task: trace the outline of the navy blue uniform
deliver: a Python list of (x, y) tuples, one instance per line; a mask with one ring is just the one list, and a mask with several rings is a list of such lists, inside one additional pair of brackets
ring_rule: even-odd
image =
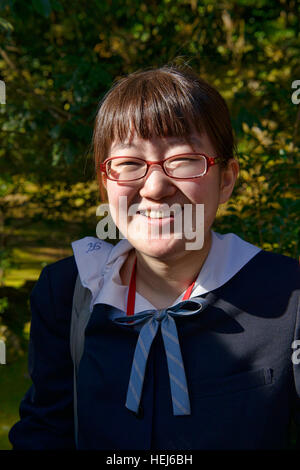
[[(300, 337), (299, 289), (299, 264), (291, 258), (261, 251), (224, 285), (204, 295), (210, 305), (200, 314), (192, 317), (175, 319), (189, 388), (191, 407), (191, 416), (174, 416), (165, 354), (160, 331), (155, 339), (151, 348), (147, 365), (140, 412), (138, 417), (125, 407), (127, 388), (138, 331), (116, 324), (109, 318), (114, 307), (99, 304), (95, 305), (85, 333), (85, 347), (78, 373), (78, 420), (79, 424), (78, 449), (276, 449), (285, 448), (288, 444), (290, 422), (292, 417), (300, 430), (300, 365), (292, 362), (292, 342)], [(21, 420), (11, 429), (9, 436), (14, 449), (75, 449), (73, 410), (73, 367), (70, 351), (70, 326), (73, 294), (77, 271), (74, 258), (70, 257), (44, 268), (31, 296), (32, 318), (29, 358), (29, 368), (33, 384), (23, 399), (20, 409)]]

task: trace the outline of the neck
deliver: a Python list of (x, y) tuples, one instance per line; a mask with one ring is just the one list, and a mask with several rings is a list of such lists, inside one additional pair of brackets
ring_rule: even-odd
[(175, 301), (177, 297), (183, 293), (195, 279), (199, 273), (208, 255), (211, 245), (211, 234), (210, 232), (201, 250), (197, 251), (190, 251), (178, 254), (176, 257), (166, 260), (151, 257), (140, 252), (133, 253), (131, 259), (130, 265), (132, 270), (135, 253), (137, 258), (136, 275), (136, 290), (153, 304), (157, 308), (163, 308), (169, 305)]

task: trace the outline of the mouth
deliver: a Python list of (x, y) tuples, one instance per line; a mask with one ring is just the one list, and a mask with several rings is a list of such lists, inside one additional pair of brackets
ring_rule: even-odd
[(142, 209), (137, 212), (137, 214), (148, 218), (149, 219), (172, 219), (182, 213), (182, 207), (179, 206), (174, 209), (170, 210), (171, 209), (151, 209), (153, 208), (147, 209)]
[(169, 212), (166, 212), (154, 210), (142, 210), (137, 212), (137, 214), (138, 214), (151, 219), (162, 219), (169, 218), (167, 219), (174, 218), (174, 215)]

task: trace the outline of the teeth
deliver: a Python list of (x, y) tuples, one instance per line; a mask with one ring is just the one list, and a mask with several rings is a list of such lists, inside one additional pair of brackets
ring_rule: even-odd
[(151, 218), (164, 218), (169, 217), (174, 214), (169, 212), (165, 213), (163, 211), (151, 210), (147, 210), (143, 211), (140, 211), (140, 214)]
[(149, 210), (145, 210), (147, 211), (141, 211), (140, 213), (145, 216), (152, 218), (160, 218), (169, 217), (169, 214), (165, 214), (161, 211)]

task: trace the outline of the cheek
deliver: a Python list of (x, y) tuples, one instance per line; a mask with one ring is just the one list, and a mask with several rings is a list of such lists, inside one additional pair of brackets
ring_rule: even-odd
[(212, 225), (214, 221), (219, 204), (219, 186), (216, 181), (208, 181), (208, 179), (205, 181), (200, 181), (190, 185), (186, 187), (184, 193), (186, 197), (191, 203), (196, 204), (204, 204), (204, 218), (205, 230), (208, 230)]
[(137, 191), (134, 191), (130, 188), (116, 184), (116, 183), (108, 181), (107, 188), (107, 192), (111, 215), (116, 225), (120, 228), (123, 226), (127, 217), (127, 212)]
[(200, 203), (198, 204), (213, 205), (218, 204), (219, 194), (219, 186), (215, 181), (211, 181), (208, 179), (204, 179), (206, 180), (201, 180), (182, 185), (181, 190), (185, 196), (191, 203), (195, 204)]
[(121, 196), (126, 196), (129, 200), (130, 193), (131, 193), (130, 189), (129, 189), (124, 186), (118, 185), (118, 184), (114, 182), (108, 181), (107, 184), (107, 189), (108, 199), (110, 203), (114, 205), (118, 205), (118, 202)]
[(107, 191), (108, 201), (110, 209), (110, 212), (113, 219), (117, 226), (117, 218), (119, 198), (120, 194), (119, 193), (118, 187), (115, 183), (108, 181), (107, 182)]

